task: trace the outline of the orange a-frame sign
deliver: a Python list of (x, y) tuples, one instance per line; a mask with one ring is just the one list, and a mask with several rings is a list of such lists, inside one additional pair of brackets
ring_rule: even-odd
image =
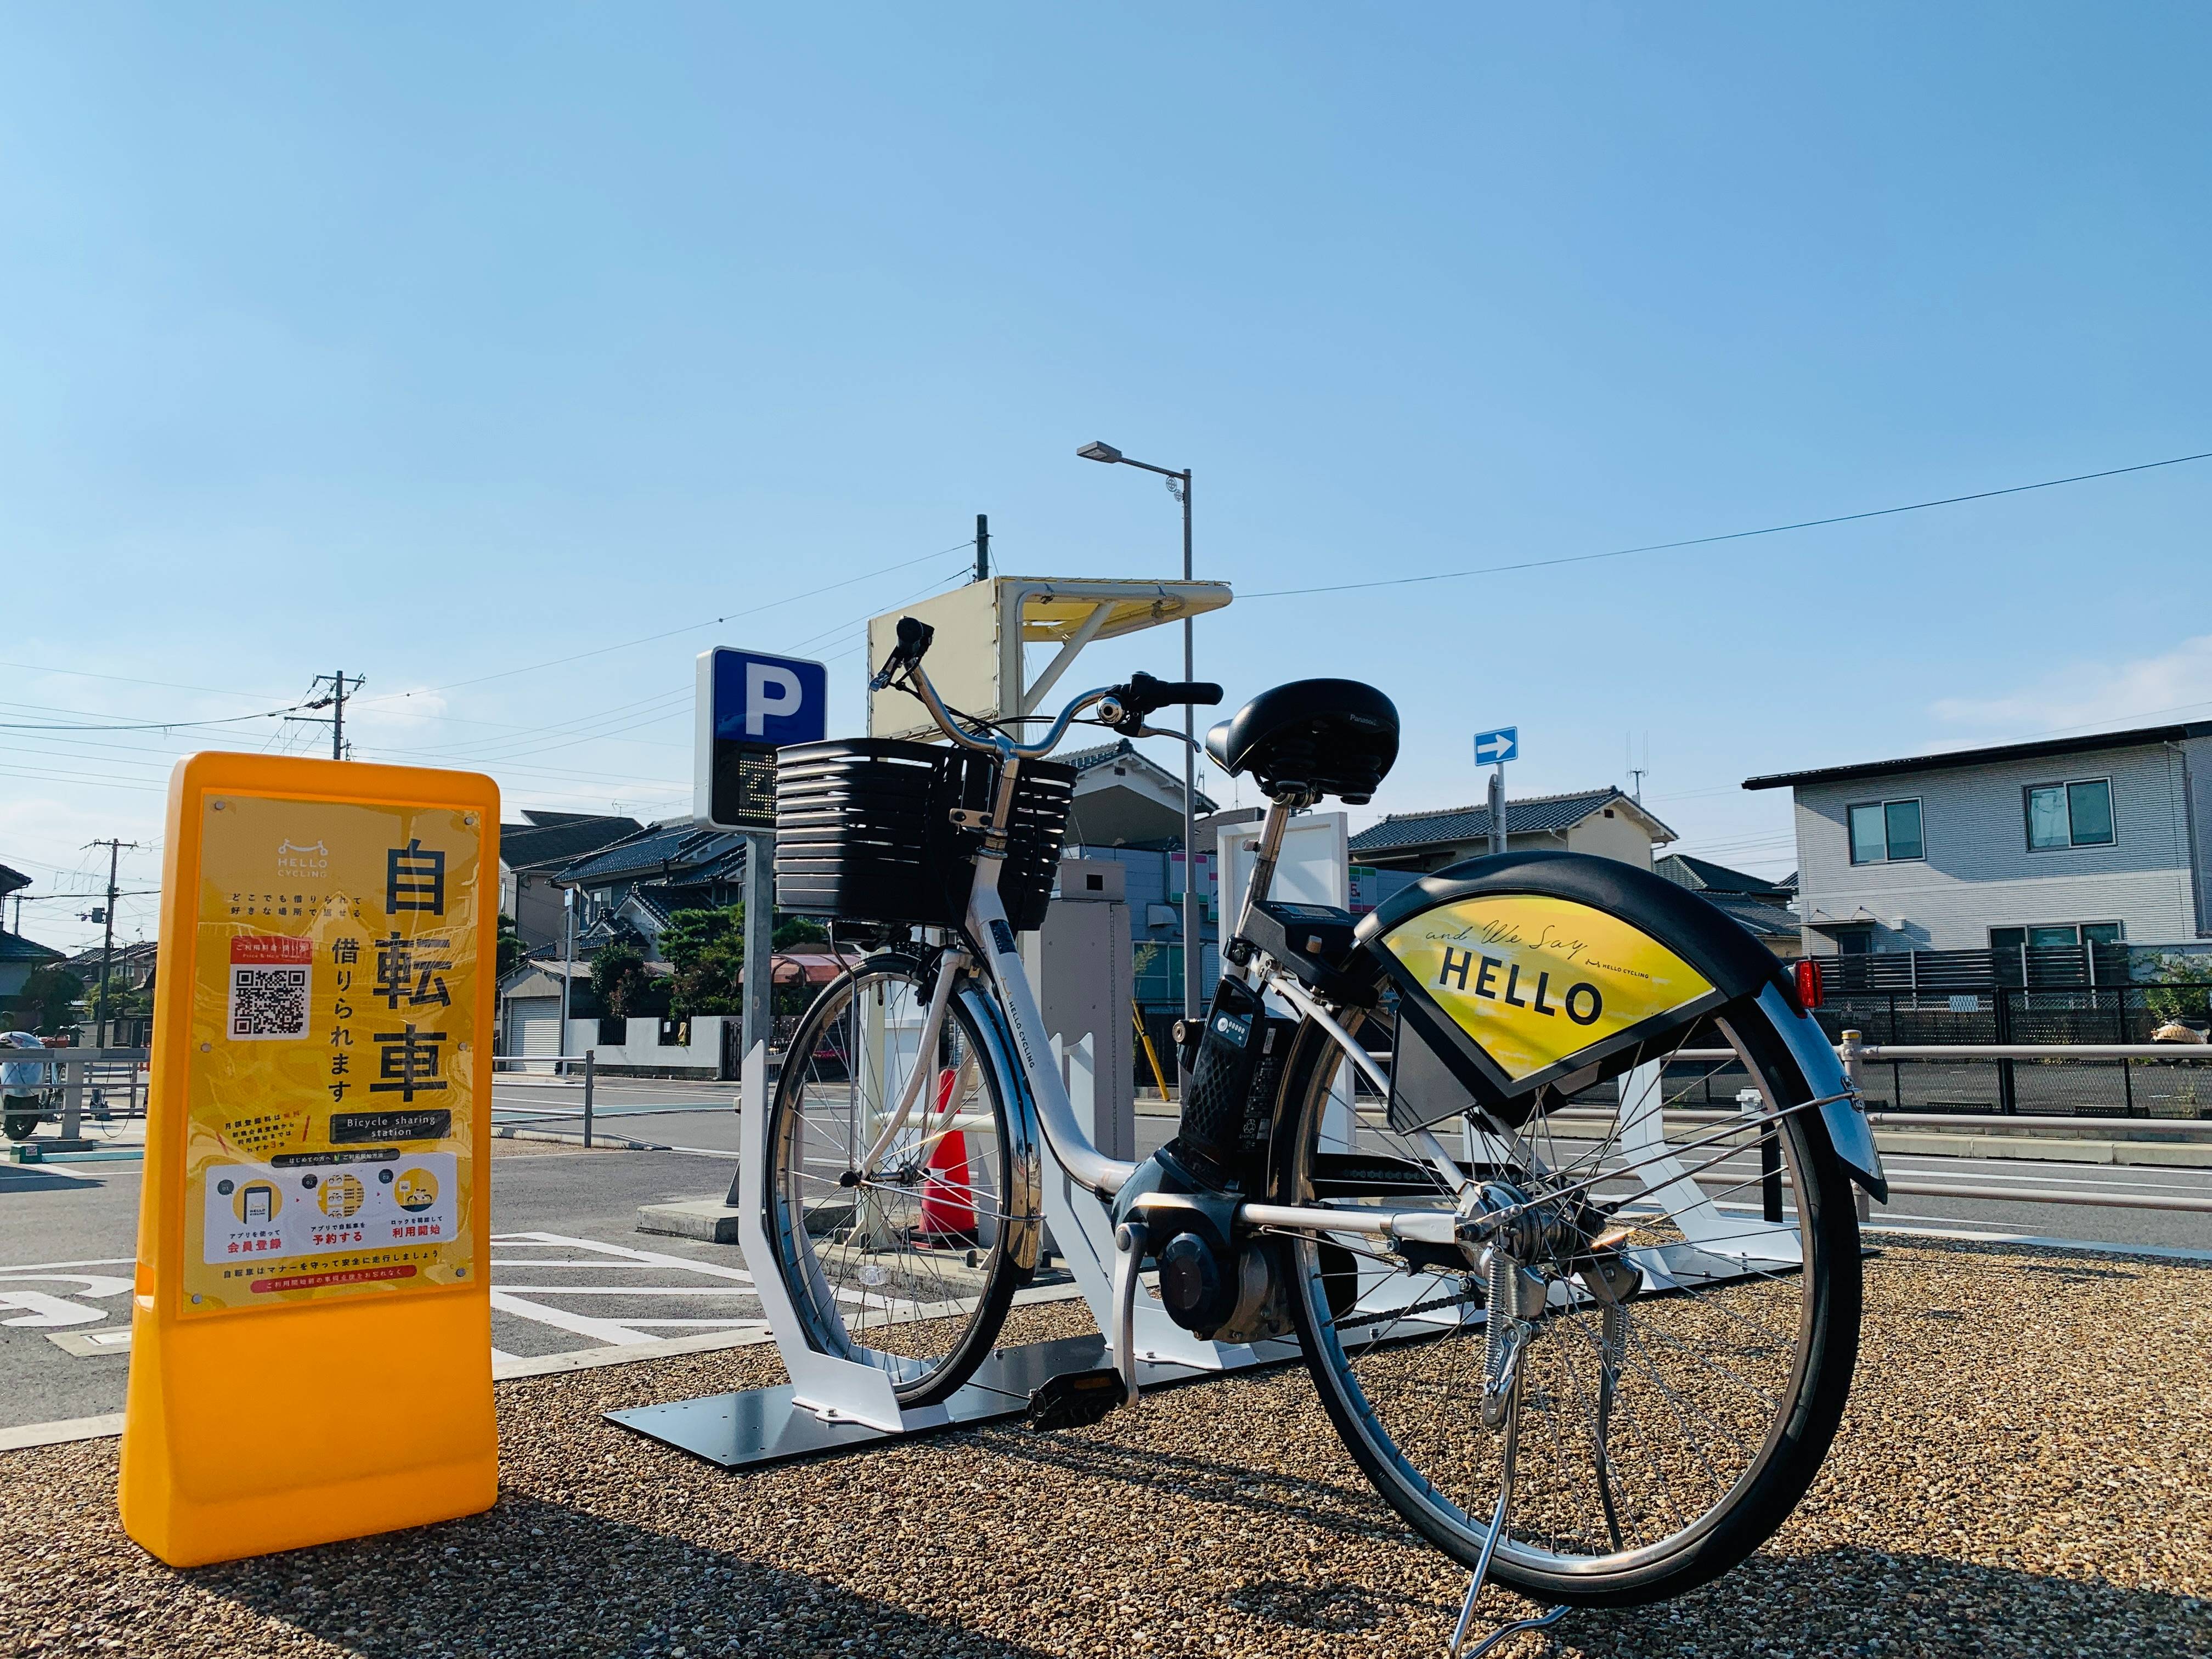
[(497, 1496), (496, 1439), (489, 1372), (489, 1142), (498, 884), (497, 786), (482, 775), (210, 752), (178, 765), (168, 802), (149, 1119), (119, 1500), (125, 1530), (162, 1560), (183, 1566), (342, 1539), (481, 1511)]

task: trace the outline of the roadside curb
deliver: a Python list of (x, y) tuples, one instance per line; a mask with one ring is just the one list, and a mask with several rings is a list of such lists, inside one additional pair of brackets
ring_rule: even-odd
[(1975, 1133), (1933, 1129), (1908, 1131), (1875, 1128), (1875, 1138), (1878, 1150), (1899, 1155), (2112, 1165), (2212, 1168), (2212, 1142), (2106, 1140), (1989, 1132)]
[[(495, 1383), (605, 1367), (772, 1344), (775, 1338), (763, 1322), (738, 1331), (709, 1333), (643, 1344), (622, 1345), (540, 1356), (500, 1355), (491, 1360), (492, 1378)], [(123, 1431), (124, 1413), (117, 1413), (0, 1429), (0, 1452), (119, 1437)]]
[(119, 1437), (123, 1430), (124, 1414), (118, 1413), (91, 1417), (58, 1420), (0, 1430), (0, 1452), (94, 1439)]
[[(548, 1142), (583, 1146), (586, 1143), (581, 1134), (495, 1125), (490, 1131), (493, 1138)], [(641, 1141), (616, 1135), (595, 1133), (590, 1144), (592, 1150), (607, 1149), (651, 1152), (667, 1152), (674, 1149), (665, 1144)]]

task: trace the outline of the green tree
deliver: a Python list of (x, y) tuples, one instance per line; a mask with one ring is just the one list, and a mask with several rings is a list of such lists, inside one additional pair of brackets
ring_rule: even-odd
[(77, 1023), (77, 1006), (84, 997), (85, 983), (80, 976), (62, 968), (49, 966), (32, 969), (16, 996), (16, 1004), (34, 1017), (34, 1029), (43, 1035), (56, 1035)]
[[(660, 938), (659, 949), (676, 970), (671, 988), (670, 1012), (678, 1018), (713, 1015), (734, 1016), (742, 1012), (744, 906), (740, 902), (719, 908), (674, 912)], [(806, 917), (781, 916), (771, 935), (771, 948), (780, 951), (826, 940), (826, 930)]]
[(520, 938), (514, 918), (503, 914), (498, 916), (498, 932), (496, 940), (496, 975), (502, 978), (514, 969), (524, 955), (524, 943)]
[(2212, 960), (2202, 956), (2175, 953), (2163, 955), (2159, 963), (2160, 981), (2145, 991), (2144, 1000), (2147, 1010), (2161, 1023), (2187, 1020), (2204, 1020), (2212, 1011)]
[(670, 996), (671, 1012), (676, 1017), (736, 1014), (741, 1011), (743, 905), (674, 912), (659, 940), (661, 951), (675, 969)]
[(635, 945), (617, 941), (603, 947), (592, 961), (592, 988), (609, 1016), (622, 1018), (651, 1017), (660, 1012), (659, 988), (646, 972), (644, 953)]
[(828, 942), (829, 935), (825, 928), (812, 918), (786, 915), (778, 921), (772, 935), (772, 946), (778, 951), (792, 949), (801, 945)]

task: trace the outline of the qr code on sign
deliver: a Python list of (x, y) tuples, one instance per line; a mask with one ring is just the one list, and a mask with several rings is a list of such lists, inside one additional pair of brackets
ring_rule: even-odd
[(309, 969), (304, 967), (232, 967), (228, 1009), (230, 1036), (234, 1039), (294, 1039), (307, 1036)]

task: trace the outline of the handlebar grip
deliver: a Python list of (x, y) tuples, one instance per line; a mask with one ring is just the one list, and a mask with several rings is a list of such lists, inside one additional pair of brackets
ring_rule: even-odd
[(1203, 706), (1217, 705), (1224, 699), (1223, 689), (1218, 684), (1206, 682), (1158, 682), (1147, 689), (1149, 697), (1159, 706), (1188, 704)]
[(870, 680), (870, 690), (880, 690), (890, 685), (900, 671), (917, 664), (928, 649), (933, 639), (933, 628), (911, 617), (903, 617), (896, 623), (897, 641), (881, 668)]

